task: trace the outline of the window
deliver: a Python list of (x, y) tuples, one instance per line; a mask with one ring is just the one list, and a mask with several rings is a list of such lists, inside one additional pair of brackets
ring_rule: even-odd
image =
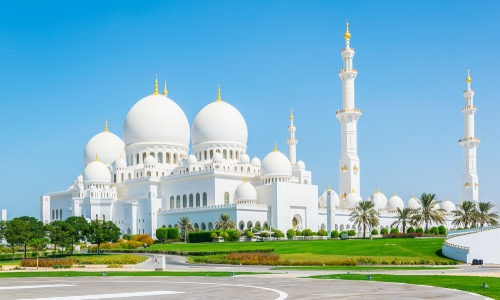
[(163, 155), (160, 151), (160, 153), (158, 153), (158, 163), (163, 163)]
[(131, 173), (128, 173), (128, 179), (131, 179)]
[(166, 163), (170, 163), (170, 153), (166, 153)]
[(60, 211), (56, 210), (56, 219), (59, 219), (59, 212)]
[(60, 209), (60, 213), (59, 216), (61, 220), (63, 218), (62, 213), (62, 209)]
[(200, 195), (198, 192), (196, 195), (196, 207), (200, 207)]
[(180, 208), (181, 207), (180, 203), (181, 204), (180, 202), (181, 200), (180, 199), (180, 195), (178, 195), (176, 199), (176, 208)]
[(247, 167), (247, 172), (250, 173), (250, 167)]
[(177, 155), (178, 154), (174, 153), (173, 158), (173, 163), (176, 164), (177, 164)]
[(98, 214), (96, 214), (96, 220), (98, 220)]
[(205, 149), (204, 154), (204, 160), (207, 160), (207, 152)]
[(55, 212), (56, 211), (52, 210), (52, 220), (56, 219), (55, 218)]
[(143, 164), (146, 157), (146, 153), (143, 153), (142, 158), (142, 159)]
[(207, 206), (207, 194), (205, 191), (203, 194), (203, 206)]
[(227, 150), (223, 150), (223, 158), (226, 159), (227, 159)]
[(214, 158), (213, 157), (213, 150), (210, 150), (210, 159)]
[(202, 223), (201, 225), (201, 229), (204, 230), (206, 230), (206, 226), (205, 223)]
[(149, 170), (147, 173), (147, 177), (151, 177), (151, 172)]
[(193, 194), (190, 194), (189, 197), (189, 207), (193, 207)]
[(229, 204), (229, 193), (227, 192), (225, 192), (224, 197), (224, 204)]
[(233, 159), (233, 151), (231, 150), (229, 151), (230, 159)]
[(116, 178), (117, 178), (116, 174), (113, 174), (114, 179), (113, 177), (115, 184), (116, 182)]
[(150, 155), (153, 157), (155, 157), (155, 153), (154, 152), (150, 152), (149, 156)]
[(236, 159), (238, 159), (238, 152), (236, 150)]
[(171, 196), (170, 201), (170, 209), (174, 209), (174, 198), (175, 197)]
[(103, 213), (102, 218), (102, 220), (105, 221), (105, 215)]
[(137, 154), (136, 157), (136, 164), (139, 164), (140, 163), (139, 158), (139, 154)]
[(183, 195), (183, 208), (186, 208), (187, 206), (187, 196), (185, 195)]
[(125, 181), (124, 180), (124, 175), (122, 172), (121, 177), (121, 182)]

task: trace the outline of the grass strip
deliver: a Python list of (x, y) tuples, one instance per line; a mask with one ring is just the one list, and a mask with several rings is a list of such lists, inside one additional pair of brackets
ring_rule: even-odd
[(271, 270), (305, 270), (326, 271), (331, 270), (364, 271), (377, 271), (384, 270), (390, 271), (395, 270), (393, 271), (406, 270), (448, 270), (459, 269), (455, 267), (439, 267), (413, 266), (415, 267), (409, 266), (295, 266), (293, 267), (279, 267), (271, 268)]
[[(469, 276), (457, 276), (435, 275), (396, 275), (372, 274), (370, 280), (372, 281), (401, 283), (422, 285), (447, 288), (465, 291), (475, 293), (495, 299), (500, 299), (500, 278), (491, 277)], [(312, 276), (308, 278), (343, 280), (360, 280), (367, 281), (367, 275), (355, 274), (334, 274), (330, 275)], [(487, 284), (489, 288), (483, 288), (483, 283)]]
[(169, 276), (182, 277), (187, 276), (230, 277), (232, 273), (236, 276), (239, 275), (262, 274), (267, 274), (265, 273), (243, 272), (198, 272), (176, 271), (143, 271), (139, 272), (123, 271), (88, 272), (69, 271), (45, 272), (0, 272), (0, 278), (37, 277), (101, 277), (106, 276), (117, 277), (115, 276), (125, 277), (138, 276), (142, 277), (149, 276)]

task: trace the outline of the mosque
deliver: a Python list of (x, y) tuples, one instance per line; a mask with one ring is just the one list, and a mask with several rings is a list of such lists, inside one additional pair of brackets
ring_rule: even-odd
[[(338, 169), (339, 175), (338, 193), (329, 187), (318, 197), (318, 186), (313, 184), (311, 171), (307, 170), (304, 162), (296, 159), (298, 139), (295, 134), (294, 115), (290, 112), (287, 143), (288, 154), (281, 153), (276, 147), (261, 160), (257, 157), (251, 158), (246, 154), (248, 131), (245, 119), (235, 107), (221, 98), (220, 87), (216, 100), (203, 107), (196, 116), (191, 126), (182, 109), (170, 98), (165, 84), (163, 95), (159, 93), (157, 80), (152, 94), (141, 99), (128, 111), (123, 128), (123, 140), (109, 131), (107, 121), (103, 130), (89, 140), (83, 154), (84, 170), (67, 190), (46, 194), (40, 197), (40, 218), (45, 223), (73, 216), (112, 221), (126, 234), (146, 233), (155, 236), (156, 229), (163, 226), (175, 226), (181, 217), (189, 217), (197, 229), (212, 230), (221, 213), (228, 213), (241, 230), (257, 226), (268, 226), (285, 231), (289, 229), (335, 230), (360, 229), (353, 226), (349, 216), (357, 202), (361, 201), (360, 188), (361, 165), (357, 152), (357, 123), (362, 114), (361, 110), (355, 107), (354, 84), (358, 71), (353, 66), (354, 48), (349, 47), (351, 35), (346, 22), (345, 47), (341, 52), (343, 67), (339, 72), (342, 85), (342, 108), (335, 113), (341, 125), (341, 152)], [(470, 87), (471, 79), (469, 74), (466, 81), (464, 116), (465, 124), (464, 138), (459, 141), (464, 153), (463, 199), (478, 201), (478, 179), (476, 169), (476, 149), (480, 140), (474, 136), (474, 115), (477, 109), (473, 104), (474, 91)], [(368, 197), (380, 214), (380, 228), (388, 228), (395, 221), (396, 209), (406, 207), (404, 202), (396, 193), (388, 199), (379, 190)], [(446, 227), (450, 228), (455, 205), (447, 199), (440, 206), (446, 213)], [(413, 196), (405, 204), (415, 209), (420, 206), (419, 200)]]

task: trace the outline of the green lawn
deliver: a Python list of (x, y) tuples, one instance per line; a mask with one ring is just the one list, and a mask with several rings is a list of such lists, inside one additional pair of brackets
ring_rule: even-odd
[[(105, 276), (202, 276), (225, 277), (231, 276), (232, 272), (183, 272), (161, 271), (144, 271), (140, 272), (126, 271), (117, 271), (95, 272), (64, 271), (50, 272), (26, 272), (20, 271), (18, 272), (0, 272), (0, 278), (25, 277), (83, 277), (98, 276), (102, 277), (106, 274)], [(235, 275), (264, 274), (266, 273), (238, 272), (233, 272), (234, 276)]]
[[(461, 290), (475, 293), (496, 299), (500, 299), (500, 279), (492, 277), (460, 276), (428, 275), (388, 275), (376, 274), (371, 276), (371, 281), (392, 282), (414, 284), (440, 287)], [(367, 280), (367, 275), (355, 274), (335, 274), (333, 275), (313, 276), (309, 278), (327, 279), (358, 280)], [(485, 283), (490, 287), (486, 289), (481, 286)]]
[(199, 251), (234, 251), (268, 249), (274, 249), (274, 253), (279, 254), (282, 260), (299, 261), (322, 261), (341, 260), (353, 258), (372, 258), (380, 261), (385, 260), (389, 263), (396, 258), (401, 261), (414, 261), (419, 260), (442, 261), (452, 261), (442, 255), (441, 250), (444, 239), (440, 238), (424, 239), (396, 238), (382, 239), (364, 240), (360, 239), (350, 240), (289, 241), (278, 242), (228, 243), (196, 243), (156, 244), (148, 249), (155, 249), (190, 252)]
[[(130, 254), (75, 254), (71, 256), (63, 256), (59, 255), (55, 258), (74, 258), (78, 264), (101, 264), (105, 265), (112, 264), (136, 264), (147, 260), (146, 256)], [(6, 261), (0, 261), (0, 266), (19, 266), (21, 260), (8, 260)], [(29, 257), (30, 260), (35, 258)], [(50, 256), (46, 258), (53, 258)], [(42, 257), (39, 259), (43, 259)]]
[(459, 269), (455, 267), (433, 267), (427, 266), (429, 267), (423, 266), (295, 266), (291, 267), (275, 267), (270, 270), (312, 270), (323, 271), (336, 270), (359, 271), (371, 271), (369, 272), (385, 270), (386, 271), (393, 271), (410, 270), (414, 271), (419, 270), (448, 270)]

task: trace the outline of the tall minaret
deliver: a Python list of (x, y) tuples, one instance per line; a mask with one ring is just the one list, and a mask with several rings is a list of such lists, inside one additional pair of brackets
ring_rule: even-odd
[(337, 111), (336, 114), (341, 126), (341, 157), (339, 161), (339, 196), (344, 199), (349, 193), (354, 192), (360, 194), (360, 161), (357, 154), (357, 124), (358, 120), (361, 115), (361, 110), (355, 108), (354, 86), (354, 82), (357, 75), (357, 70), (353, 68), (353, 63), (354, 49), (350, 47), (350, 41), (351, 35), (348, 28), (348, 23), (346, 20), (346, 31), (344, 35), (346, 46), (341, 52), (343, 60), (343, 68), (339, 72), (339, 76), (342, 81), (342, 109)]
[(296, 165), (296, 145), (299, 141), (295, 138), (295, 134), (296, 128), (293, 123), (294, 117), (291, 109), (290, 111), (290, 126), (289, 124), (288, 129), (290, 136), (288, 140), (287, 138), (288, 150), (288, 157), (292, 166)]
[(463, 154), (464, 170), (462, 178), (462, 198), (471, 201), (478, 202), (478, 179), (476, 165), (476, 149), (480, 142), (479, 138), (475, 137), (474, 132), (474, 116), (477, 110), (473, 102), (474, 92), (471, 88), (471, 81), (470, 72), (468, 69), (468, 74), (466, 80), (467, 88), (463, 93), (465, 100), (465, 105), (462, 109), (462, 113), (464, 114), (464, 138), (458, 141), (463, 150)]

